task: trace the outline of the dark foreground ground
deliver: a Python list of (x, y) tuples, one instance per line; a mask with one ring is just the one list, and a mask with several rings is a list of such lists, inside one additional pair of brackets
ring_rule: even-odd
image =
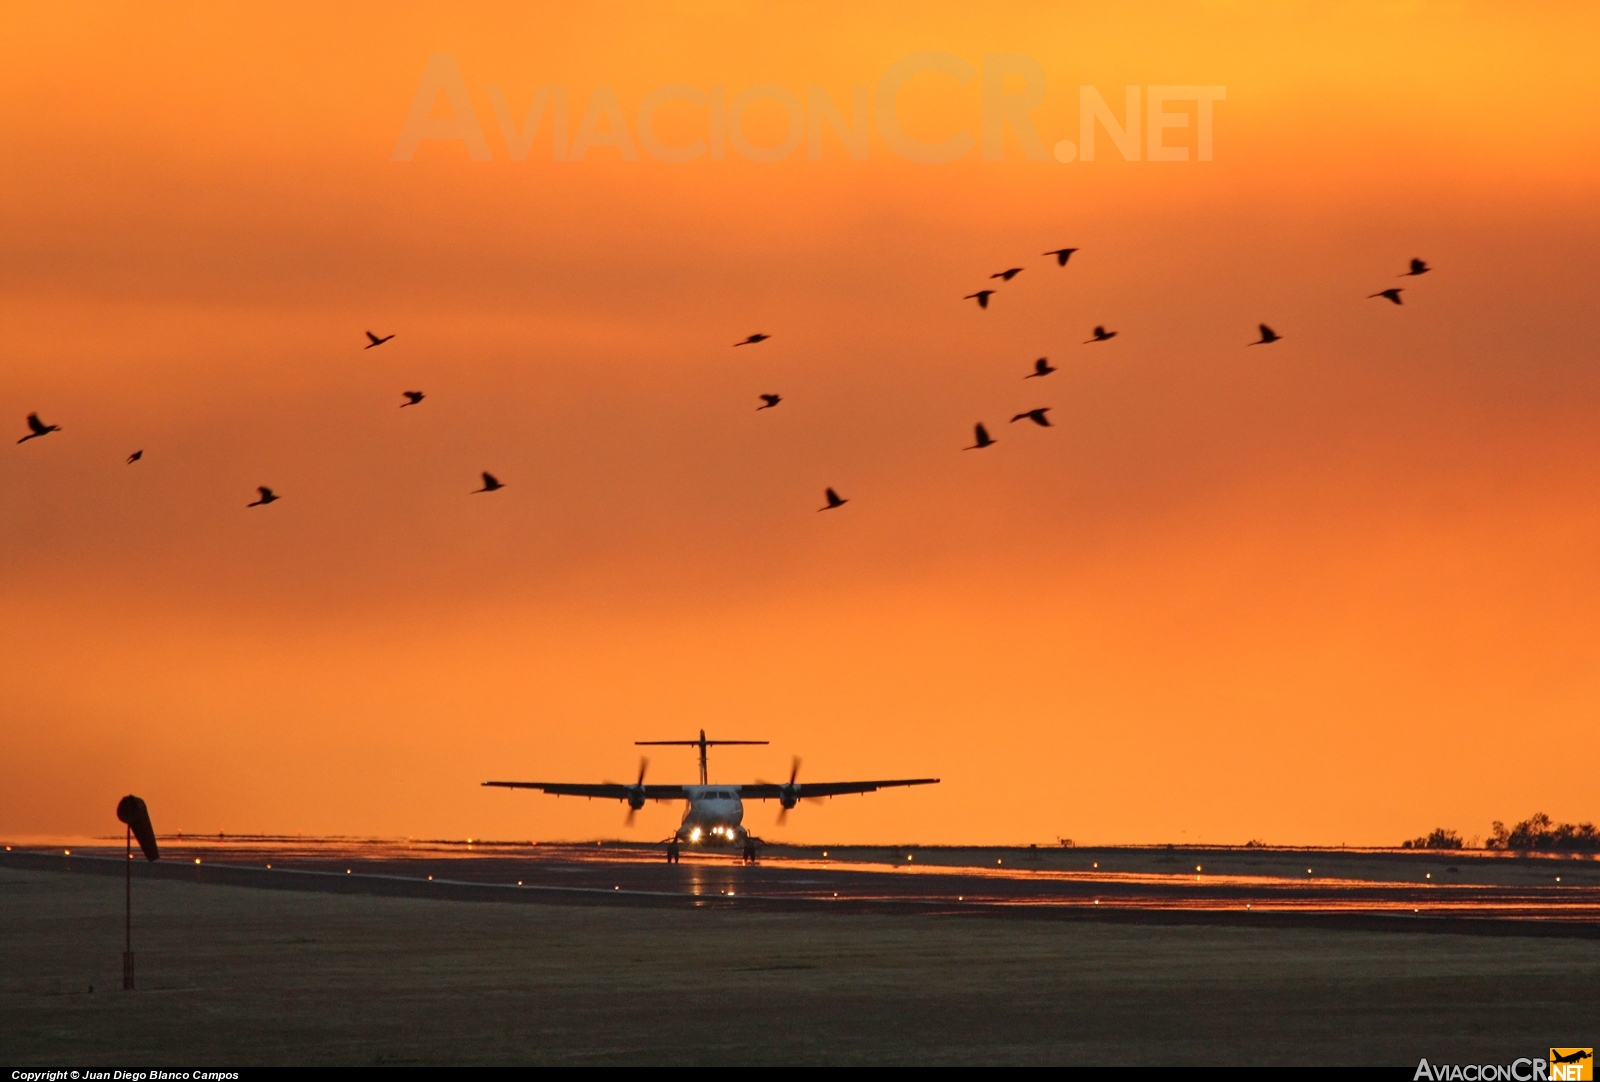
[(122, 880), (76, 859), (74, 870), (0, 862), (0, 1063), (12, 1066), (201, 1069), (284, 1063), (843, 1063), (1386, 1064), (1412, 1071), (1417, 1062), (1506, 1062), (1556, 1046), (1594, 1044), (1600, 940), (1575, 936), (1469, 935), (1366, 929), (1028, 919), (1033, 913), (892, 910), (629, 904), (547, 904), (524, 892), (508, 902), (280, 889), (163, 878), (135, 880), (139, 992), (121, 992)]

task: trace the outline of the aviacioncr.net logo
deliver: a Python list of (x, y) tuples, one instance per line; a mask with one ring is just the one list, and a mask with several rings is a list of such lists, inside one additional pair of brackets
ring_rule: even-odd
[(1586, 1082), (1593, 1079), (1593, 1048), (1548, 1048), (1548, 1058), (1519, 1058), (1508, 1064), (1446, 1064), (1430, 1065), (1426, 1059), (1421, 1059), (1412, 1079), (1434, 1082), (1501, 1082), (1506, 1079), (1521, 1082)]

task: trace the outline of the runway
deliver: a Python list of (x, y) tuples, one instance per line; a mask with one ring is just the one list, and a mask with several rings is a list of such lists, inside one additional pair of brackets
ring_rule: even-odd
[[(135, 876), (286, 890), (528, 903), (888, 913), (960, 913), (992, 917), (1149, 923), (1336, 927), (1499, 935), (1600, 937), (1600, 862), (1591, 859), (1517, 856), (1469, 851), (1426, 851), (1169, 847), (1072, 848), (820, 847), (766, 846), (753, 866), (728, 851), (686, 851), (681, 864), (666, 864), (658, 847), (625, 842), (559, 843), (219, 836), (163, 839), (162, 862), (134, 861)], [(122, 875), (122, 848), (102, 841), (62, 847), (9, 845), (0, 856), (0, 866)]]
[[(126, 861), (117, 845), (17, 846), (0, 853), (0, 936), (11, 964), (0, 971), (0, 1054), (14, 1065), (73, 1066), (329, 1063), (795, 1064), (804, 1063), (1333, 1063), (1498, 1062), (1590, 1028), (1600, 955), (1595, 861), (1329, 850), (769, 848), (753, 868), (726, 854), (695, 854), (670, 867), (652, 846), (230, 837), (165, 839), (161, 862)], [(138, 992), (121, 993), (125, 867), (131, 869)]]

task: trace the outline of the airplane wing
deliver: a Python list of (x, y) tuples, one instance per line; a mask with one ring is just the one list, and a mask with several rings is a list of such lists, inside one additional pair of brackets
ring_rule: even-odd
[[(873, 792), (881, 788), (936, 784), (941, 779), (897, 779), (855, 782), (821, 783), (797, 783), (792, 789), (801, 799)], [(738, 786), (740, 797), (751, 799), (778, 799), (786, 786), (778, 784), (758, 783)]]
[[(484, 781), (483, 786), (533, 789), (559, 796), (580, 796), (592, 798), (627, 800), (636, 786), (611, 783), (588, 784), (584, 783), (549, 783), (510, 781)], [(645, 799), (660, 801), (687, 799), (687, 795), (682, 785), (644, 785)]]

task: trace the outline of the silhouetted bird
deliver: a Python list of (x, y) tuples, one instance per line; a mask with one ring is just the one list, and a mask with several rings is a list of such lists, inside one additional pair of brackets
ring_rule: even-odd
[(505, 487), (495, 476), (486, 471), (481, 474), (483, 482), (483, 487), (477, 490), (473, 490), (474, 494), (482, 492), (493, 492)]
[(975, 425), (975, 444), (963, 449), (981, 449), (986, 448), (992, 445), (996, 442), (988, 433), (984, 425), (980, 422)]
[(399, 407), (404, 408), (418, 404), (425, 398), (425, 394), (420, 391), (403, 391), (402, 394), (408, 400)]
[(45, 425), (40, 419), (36, 413), (30, 413), (27, 417), (27, 423), (31, 433), (18, 440), (19, 444), (35, 438), (41, 437), (53, 432), (61, 430), (59, 425)]
[(366, 334), (370, 341), (368, 345), (364, 348), (369, 349), (380, 345), (392, 339), (396, 335), (392, 334), (383, 337), (379, 337), (369, 330)]
[(1368, 296), (1368, 299), (1384, 298), (1396, 305), (1401, 305), (1402, 301), (1400, 295), (1402, 288), (1390, 288)]
[(1409, 271), (1399, 276), (1418, 276), (1426, 273), (1431, 269), (1425, 261), (1419, 258), (1411, 258), (1409, 265)]
[(1041, 407), (1011, 417), (1011, 423), (1027, 419), (1042, 427), (1052, 427), (1051, 423), (1045, 416), (1051, 407)]
[(849, 501), (845, 498), (840, 497), (835, 490), (830, 487), (825, 489), (825, 497), (827, 502), (825, 506), (818, 509), (819, 512), (840, 507), (845, 503)]
[(1080, 249), (1074, 248), (1065, 248), (1043, 253), (1045, 255), (1053, 255), (1057, 257), (1058, 266), (1065, 266), (1073, 253)]
[(781, 402), (781, 396), (777, 394), (760, 394), (758, 397), (764, 402), (763, 406), (757, 408), (758, 412), (766, 409), (773, 408)]
[(281, 498), (273, 492), (272, 488), (265, 486), (258, 486), (258, 490), (260, 494), (259, 499), (247, 505), (247, 507), (261, 506), (269, 504)]
[(128, 464), (132, 464), (138, 461), (142, 458), (143, 453), (142, 449), (134, 452), (127, 457), (126, 462)]
[(1024, 378), (1033, 378), (1046, 376), (1057, 369), (1049, 364), (1047, 358), (1041, 357), (1034, 362), (1034, 371)]
[(987, 308), (990, 297), (994, 294), (995, 290), (982, 290), (971, 295), (967, 295), (962, 299), (973, 299), (977, 300), (980, 308)]
[(735, 347), (751, 344), (757, 344), (766, 340), (772, 336), (760, 333), (755, 333), (750, 335), (743, 341), (734, 344)]
[(1250, 343), (1248, 345), (1267, 344), (1271, 344), (1281, 339), (1282, 336), (1277, 333), (1267, 325), (1263, 323), (1258, 325), (1261, 337), (1258, 341)]
[(1116, 336), (1120, 332), (1114, 331), (1108, 331), (1102, 326), (1097, 325), (1093, 330), (1092, 337), (1090, 340), (1086, 340), (1084, 344), (1088, 344), (1106, 341)]
[(998, 278), (1008, 282), (1023, 271), (1024, 268), (1018, 267), (1014, 267), (991, 275), (990, 278)]

